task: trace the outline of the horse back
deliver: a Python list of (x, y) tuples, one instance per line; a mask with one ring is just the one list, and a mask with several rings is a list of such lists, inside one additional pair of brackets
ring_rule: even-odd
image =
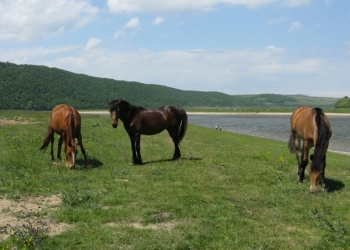
[(53, 108), (50, 119), (50, 125), (53, 130), (57, 133), (60, 134), (64, 131), (80, 131), (81, 124), (81, 120), (80, 115), (76, 109), (74, 107), (68, 106), (64, 104), (59, 104)]
[(130, 128), (138, 131), (142, 133), (142, 134), (146, 134), (150, 135), (159, 133), (166, 129), (170, 127), (175, 126), (181, 122), (181, 120), (177, 118), (181, 115), (176, 107), (170, 106), (165, 106), (154, 109), (145, 109), (139, 110), (137, 114), (133, 116), (133, 118), (130, 122)]
[(302, 139), (307, 140), (316, 139), (319, 132), (318, 129), (324, 128), (329, 131), (329, 135), (333, 134), (332, 133), (330, 123), (327, 117), (320, 108), (314, 108), (303, 106), (297, 108), (293, 113), (291, 117), (291, 129), (294, 134), (298, 137)]
[(304, 140), (309, 140), (314, 138), (315, 134), (317, 134), (317, 128), (315, 118), (315, 113), (313, 112), (313, 108), (304, 106), (300, 107), (298, 107), (293, 113), (290, 120), (292, 132), (298, 137)]

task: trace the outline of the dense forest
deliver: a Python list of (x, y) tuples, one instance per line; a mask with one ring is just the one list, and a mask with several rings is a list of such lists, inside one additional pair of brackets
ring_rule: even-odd
[(81, 74), (77, 74), (56, 68), (50, 68), (45, 66), (27, 65), (19, 65), (7, 62), (0, 62), (0, 109), (6, 109), (51, 110), (56, 104), (63, 103), (74, 106), (79, 109), (104, 109), (108, 108), (107, 101), (118, 99), (124, 99), (136, 105), (148, 108), (156, 107), (168, 104), (183, 108), (229, 108), (233, 109), (240, 108), (289, 108), (301, 105), (318, 106), (322, 108), (334, 108), (334, 104), (337, 100), (334, 98), (311, 97), (299, 95), (285, 95), (271, 94), (249, 95), (229, 95), (217, 92), (186, 91), (159, 85), (141, 83), (103, 78), (93, 77)]

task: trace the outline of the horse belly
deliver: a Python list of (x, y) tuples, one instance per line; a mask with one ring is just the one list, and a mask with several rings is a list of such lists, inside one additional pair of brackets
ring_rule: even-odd
[(142, 127), (139, 131), (142, 133), (140, 134), (148, 135), (152, 135), (160, 133), (165, 130), (166, 127), (162, 124), (163, 125), (151, 126), (146, 126)]
[(140, 121), (136, 126), (138, 131), (145, 135), (152, 135), (160, 133), (165, 130), (168, 126), (168, 122), (167, 118), (164, 113), (158, 112), (148, 113), (146, 112), (142, 114)]

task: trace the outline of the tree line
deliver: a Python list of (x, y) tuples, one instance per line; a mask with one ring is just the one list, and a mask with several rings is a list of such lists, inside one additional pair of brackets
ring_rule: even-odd
[(335, 108), (350, 108), (350, 100), (347, 95), (346, 97), (345, 95), (345, 97), (338, 99), (335, 104)]
[(111, 101), (117, 99), (124, 99), (133, 104), (147, 108), (151, 108), (166, 105), (172, 105), (183, 108), (244, 108), (248, 107), (255, 108), (289, 108), (301, 105), (309, 105), (320, 106), (323, 108), (333, 108), (335, 99), (327, 98), (316, 98), (304, 96), (300, 96), (271, 94), (249, 95), (230, 95), (218, 92), (187, 91), (155, 84), (146, 84), (137, 82), (94, 77), (82, 74), (78, 74), (63, 70), (44, 66), (30, 65), (19, 65), (7, 62), (0, 62), (0, 109), (50, 110), (56, 105), (62, 103), (68, 104), (80, 109), (104, 109), (108, 108), (107, 101)]

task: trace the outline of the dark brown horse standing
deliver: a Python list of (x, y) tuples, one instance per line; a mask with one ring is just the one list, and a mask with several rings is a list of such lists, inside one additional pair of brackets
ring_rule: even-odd
[(110, 102), (108, 102), (110, 106), (109, 111), (111, 116), (113, 129), (118, 127), (118, 118), (123, 122), (125, 130), (126, 130), (130, 138), (132, 151), (132, 164), (142, 164), (142, 160), (140, 150), (140, 142), (141, 134), (148, 135), (152, 135), (157, 134), (165, 130), (167, 130), (174, 143), (175, 147), (173, 158), (175, 160), (181, 157), (181, 154), (179, 148), (179, 144), (186, 133), (188, 120), (186, 112), (182, 109), (179, 109), (172, 106), (166, 106), (155, 109), (145, 109), (141, 107), (135, 106), (123, 100), (117, 100)]
[[(320, 108), (313, 108), (302, 106), (304, 107), (298, 107), (293, 113), (291, 117), (291, 130), (289, 142), (289, 148), (291, 153), (296, 153), (298, 162), (298, 167), (299, 183), (303, 183), (305, 169), (308, 163), (309, 148), (314, 147), (314, 154), (310, 156), (311, 163), (310, 166), (310, 191), (315, 192), (319, 181), (322, 184), (323, 190), (326, 190), (325, 181), (324, 181), (326, 162), (326, 153), (329, 145), (329, 141), (332, 135), (332, 131), (329, 120)], [(301, 140), (304, 143), (301, 145)]]
[[(82, 142), (81, 127), (81, 119), (80, 115), (76, 109), (72, 107), (63, 104), (59, 104), (53, 108), (50, 118), (50, 122), (47, 131), (46, 136), (40, 149), (45, 151), (51, 141), (51, 149), (50, 156), (53, 161), (54, 159), (53, 150), (54, 136), (54, 132), (60, 135), (58, 145), (57, 158), (61, 160), (61, 149), (63, 141), (65, 142), (66, 165), (71, 168), (75, 168), (75, 162), (77, 151), (77, 146), (79, 145), (84, 156), (85, 162), (85, 168), (88, 163), (84, 147)], [(76, 137), (79, 143), (75, 143), (75, 139)]]

